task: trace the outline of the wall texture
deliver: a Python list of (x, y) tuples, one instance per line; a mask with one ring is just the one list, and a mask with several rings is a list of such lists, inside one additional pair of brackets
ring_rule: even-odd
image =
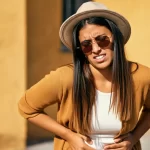
[[(62, 15), (62, 4), (60, 0), (51, 1), (51, 0), (31, 0), (27, 1), (27, 54), (27, 59), (28, 65), (27, 69), (28, 75), (27, 82), (28, 88), (34, 84), (42, 78), (48, 73), (52, 70), (62, 65), (72, 62), (72, 57), (70, 52), (68, 53), (63, 52), (60, 48), (59, 32), (59, 28), (61, 23)], [(52, 134), (28, 122), (28, 138), (29, 142), (42, 139), (43, 138), (49, 138), (53, 135)], [(56, 118), (56, 115), (57, 105), (49, 106), (46, 110), (47, 113), (54, 118)]]
[(25, 28), (26, 30), (25, 23), (25, 0), (14, 0), (12, 1), (8, 0), (4, 0), (6, 1), (1, 1), (0, 6), (0, 19), (1, 17), (0, 26), (0, 82), (0, 121), (0, 150), (23, 150), (25, 146), (26, 130), (26, 126), (25, 122), (18, 113), (17, 102), (23, 93), (26, 87), (26, 64), (25, 66), (26, 58), (26, 39)]

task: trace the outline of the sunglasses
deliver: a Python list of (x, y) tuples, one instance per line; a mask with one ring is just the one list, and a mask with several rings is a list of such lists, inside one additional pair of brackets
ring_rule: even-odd
[[(111, 38), (105, 35), (100, 35), (96, 37), (95, 36), (95, 40), (99, 47), (103, 49), (109, 46), (110, 42), (111, 43), (110, 39)], [(84, 52), (82, 53), (88, 53), (92, 51), (92, 41), (90, 40), (86, 40), (80, 43), (82, 51)]]

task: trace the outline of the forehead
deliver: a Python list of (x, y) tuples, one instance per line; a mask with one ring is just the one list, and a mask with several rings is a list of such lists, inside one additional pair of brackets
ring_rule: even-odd
[(79, 32), (79, 40), (91, 39), (89, 38), (94, 37), (96, 37), (98, 35), (103, 35), (104, 34), (109, 36), (110, 34), (111, 36), (111, 31), (107, 28), (104, 26), (96, 25), (92, 24), (88, 24), (84, 26)]

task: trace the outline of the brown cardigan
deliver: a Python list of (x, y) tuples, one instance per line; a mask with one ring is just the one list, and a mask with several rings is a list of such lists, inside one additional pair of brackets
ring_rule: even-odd
[[(68, 123), (70, 116), (71, 118), (72, 102), (72, 97), (73, 75), (73, 66), (71, 66), (67, 65), (59, 68), (55, 71), (51, 71), (50, 74), (46, 75), (43, 79), (26, 91), (25, 95), (23, 96), (19, 102), (19, 111), (21, 115), (25, 118), (28, 118), (33, 117), (39, 114), (39, 113), (43, 113), (43, 109), (48, 106), (55, 103), (58, 103), (59, 107), (57, 114), (57, 119), (58, 123), (62, 124), (62, 125), (67, 127), (67, 121)], [(143, 105), (144, 106), (150, 109), (150, 70), (149, 68), (142, 65), (138, 64), (138, 68), (133, 74), (133, 78), (135, 89), (135, 99), (134, 104), (135, 108), (130, 111), (133, 111), (133, 114), (132, 119), (126, 122), (122, 122), (122, 128), (118, 135), (127, 133), (133, 130), (135, 127), (138, 121), (140, 111)], [(65, 150), (69, 149), (69, 144), (65, 141), (59, 137), (56, 136), (54, 140), (54, 149), (57, 150)], [(140, 142), (139, 142), (134, 146), (133, 150), (141, 150), (140, 146)], [(136, 66), (134, 63), (132, 66), (132, 70), (135, 70)]]

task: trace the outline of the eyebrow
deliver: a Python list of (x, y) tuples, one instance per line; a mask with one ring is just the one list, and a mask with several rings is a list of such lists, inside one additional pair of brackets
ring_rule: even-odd
[[(95, 37), (93, 37), (94, 39), (98, 37), (99, 36), (108, 36), (104, 33), (99, 35), (98, 35)], [(91, 39), (89, 39), (82, 41), (81, 44), (85, 42), (91, 42)]]
[(80, 43), (80, 44), (84, 43), (91, 42), (91, 40), (85, 40)]

